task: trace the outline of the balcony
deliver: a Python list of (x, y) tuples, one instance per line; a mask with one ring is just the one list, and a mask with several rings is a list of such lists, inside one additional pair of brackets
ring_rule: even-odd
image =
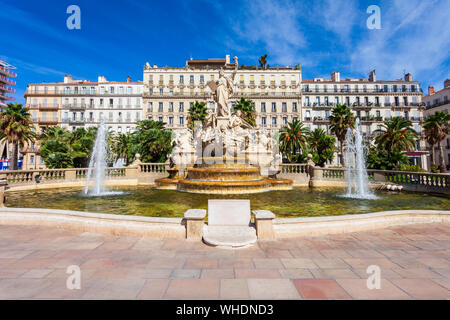
[(327, 117), (324, 118), (320, 117), (314, 117), (314, 118), (313, 122), (316, 123), (329, 123), (329, 118)]
[(56, 125), (58, 124), (58, 120), (56, 119), (45, 119), (39, 118), (38, 121), (39, 125)]
[(2, 91), (10, 93), (14, 93), (17, 91), (13, 88), (7, 87), (6, 86), (0, 85), (0, 91)]
[(8, 77), (15, 77), (13, 78), (17, 77), (17, 73), (15, 73), (4, 67), (0, 66), (0, 74), (1, 74)]
[(315, 103), (313, 105), (313, 109), (330, 109), (334, 107), (334, 103), (325, 103), (321, 104)]
[(86, 105), (84, 103), (83, 105), (79, 104), (63, 104), (62, 108), (64, 109), (75, 110), (84, 110), (86, 109)]
[(7, 84), (8, 85), (16, 85), (16, 81), (14, 81), (10, 79), (9, 78), (2, 75), (0, 75), (0, 82), (3, 83)]
[(55, 111), (59, 110), (59, 104), (57, 105), (43, 105), (39, 104), (38, 107), (39, 110), (42, 111)]

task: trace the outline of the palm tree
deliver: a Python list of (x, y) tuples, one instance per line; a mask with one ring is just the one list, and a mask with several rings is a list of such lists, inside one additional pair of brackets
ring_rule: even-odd
[(128, 164), (128, 158), (130, 143), (130, 136), (126, 134), (117, 134), (119, 135), (115, 135), (112, 139), (112, 150), (115, 156), (114, 162), (115, 160), (115, 163), (118, 159), (122, 158), (124, 159), (126, 164)]
[(333, 159), (336, 139), (331, 136), (326, 134), (324, 130), (318, 128), (311, 132), (307, 140), (309, 148), (311, 149), (313, 156), (313, 160), (316, 164), (320, 166), (324, 166), (327, 161), (332, 161)]
[(205, 102), (201, 102), (195, 101), (189, 109), (189, 114), (188, 123), (189, 127), (193, 128), (195, 124), (195, 121), (200, 121), (203, 123), (207, 116), (207, 109), (206, 104)]
[(414, 149), (418, 138), (418, 134), (412, 127), (411, 121), (401, 117), (393, 117), (392, 119), (386, 120), (373, 132), (377, 135), (375, 142), (378, 146), (389, 152), (395, 152), (410, 151)]
[(303, 151), (307, 150), (307, 139), (309, 134), (309, 130), (306, 126), (305, 128), (303, 123), (297, 120), (293, 120), (295, 121), (288, 123), (288, 125), (281, 128), (279, 137), (280, 149), (283, 155), (287, 158), (290, 163), (294, 163), (299, 162)]
[(267, 67), (267, 58), (268, 56), (266, 52), (265, 54), (258, 59), (260, 66), (262, 69), (266, 69)]
[(450, 114), (440, 111), (438, 111), (433, 114), (429, 115), (425, 120), (425, 122), (423, 126), (425, 130), (426, 141), (430, 144), (431, 150), (431, 162), (433, 163), (434, 144), (438, 144), (439, 150), (439, 164), (441, 172), (446, 172), (446, 168), (444, 159), (443, 154), (443, 146), (441, 145), (441, 141), (444, 140), (449, 133), (450, 129)]
[(344, 165), (344, 157), (343, 146), (345, 139), (346, 134), (348, 129), (353, 129), (355, 126), (355, 118), (350, 108), (344, 104), (338, 104), (334, 109), (333, 107), (331, 114), (329, 118), (330, 124), (330, 129), (332, 133), (336, 136), (339, 142), (340, 148), (340, 152), (339, 156), (341, 165)]
[(238, 111), (239, 110), (241, 111), (243, 115), (243, 119), (248, 123), (254, 127), (256, 125), (255, 114), (255, 105), (253, 101), (252, 100), (241, 97), (239, 101), (234, 105), (234, 111)]
[(20, 145), (22, 146), (28, 143), (31, 143), (35, 141), (36, 137), (33, 124), (28, 109), (24, 108), (21, 104), (8, 104), (3, 113), (0, 113), (0, 132), (3, 132), (3, 140), (5, 140), (12, 145), (12, 153), (11, 166), (12, 170), (18, 170), (18, 149)]

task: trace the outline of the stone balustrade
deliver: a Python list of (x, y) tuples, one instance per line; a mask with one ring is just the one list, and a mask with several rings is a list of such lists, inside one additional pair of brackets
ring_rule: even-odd
[[(439, 174), (416, 172), (377, 170), (368, 169), (368, 173), (369, 181), (376, 183), (382, 183), (403, 185), (406, 191), (433, 192), (450, 194), (450, 174)], [(15, 170), (4, 171), (0, 171), (0, 182), (3, 178), (11, 188), (23, 186), (34, 186), (38, 185), (42, 186), (52, 184), (62, 184), (72, 182), (76, 182), (83, 185), (88, 173), (88, 168), (70, 168), (68, 169)], [(305, 164), (281, 164), (277, 177), (285, 179), (289, 179), (293, 180), (295, 186), (324, 187), (343, 187), (347, 184), (346, 171), (344, 168), (323, 168)], [(127, 167), (112, 167), (106, 169), (106, 180), (133, 180), (135, 185), (153, 185), (156, 179), (167, 177), (168, 173), (166, 164), (162, 163), (141, 163), (138, 161)]]

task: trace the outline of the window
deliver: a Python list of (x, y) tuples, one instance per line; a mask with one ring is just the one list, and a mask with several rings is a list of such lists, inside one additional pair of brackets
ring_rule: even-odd
[(158, 112), (163, 112), (163, 102), (159, 102)]
[(200, 75), (200, 83), (204, 83), (204, 76), (202, 75)]
[(276, 104), (274, 101), (272, 104), (272, 112), (277, 112), (276, 108)]
[(283, 125), (286, 125), (287, 123), (287, 117), (283, 117)]
[(261, 119), (261, 123), (264, 127), (266, 124), (266, 117), (262, 117)]
[(35, 157), (33, 156), (35, 155), (30, 155), (30, 164), (34, 164)]
[(190, 75), (190, 82), (191, 84), (194, 83), (194, 75)]
[(184, 76), (182, 75), (180, 75), (179, 81), (180, 83), (184, 83)]
[(173, 117), (169, 117), (169, 125), (173, 125)]
[(348, 106), (350, 106), (350, 99), (351, 98), (347, 97), (345, 99), (346, 102), (344, 103)]
[(184, 102), (180, 102), (179, 105), (179, 112), (184, 112)]
[(163, 95), (164, 92), (162, 87), (161, 89), (160, 87), (159, 91), (160, 95)]
[(310, 99), (311, 98), (307, 97), (305, 99), (305, 106), (310, 106)]
[(124, 89), (121, 85), (121, 87), (119, 87), (119, 93), (122, 94), (124, 93)]
[(293, 112), (297, 112), (297, 103), (295, 102), (293, 102), (292, 106), (292, 110)]
[(159, 122), (163, 122), (163, 117), (160, 116), (158, 119)]
[(336, 105), (339, 104), (339, 97), (335, 97), (335, 103)]
[(266, 103), (265, 102), (261, 102), (261, 112), (266, 112)]
[(287, 105), (284, 101), (282, 104), (282, 112), (287, 112)]
[(112, 107), (113, 107), (113, 99), (109, 99), (109, 106)]
[(327, 105), (328, 107), (329, 103), (329, 98), (327, 97), (324, 98), (325, 102), (324, 100), (325, 105)]
[(114, 87), (110, 87), (110, 93), (113, 94), (114, 94)]
[(184, 117), (182, 116), (180, 117), (179, 118), (180, 125), (184, 125)]
[(169, 112), (173, 112), (173, 102), (169, 102)]
[(320, 97), (316, 97), (316, 105), (320, 105)]
[(276, 125), (277, 123), (277, 118), (276, 117), (272, 117), (272, 125)]

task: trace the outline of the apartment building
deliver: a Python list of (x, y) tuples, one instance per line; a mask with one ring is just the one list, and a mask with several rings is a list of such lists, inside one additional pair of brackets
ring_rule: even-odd
[[(12, 86), (16, 85), (16, 82), (11, 78), (16, 78), (17, 74), (11, 70), (17, 69), (15, 67), (0, 59), (0, 112), (2, 112), (4, 107), (9, 103), (13, 102), (15, 99), (8, 94), (17, 92)], [(4, 142), (0, 142), (0, 159), (2, 162), (0, 168), (0, 170), (4, 168), (3, 163), (7, 168), (6, 159), (11, 157), (10, 151), (11, 151), (6, 141), (2, 141)]]
[[(436, 92), (433, 86), (428, 87), (428, 94), (423, 97), (423, 102), (426, 104), (425, 117), (438, 111), (450, 113), (450, 79), (444, 80), (444, 88)], [(447, 135), (446, 139), (443, 141), (441, 143), (444, 149), (444, 154), (443, 156), (446, 164), (447, 170), (450, 170), (450, 135)], [(430, 150), (430, 152), (433, 152), (433, 158), (435, 163), (438, 163), (438, 159), (439, 155), (438, 146), (435, 146), (435, 150)]]
[[(328, 133), (330, 133), (329, 117), (334, 106), (338, 104), (345, 104), (353, 109), (354, 113), (360, 120), (362, 134), (368, 139), (374, 139), (374, 132), (383, 121), (395, 117), (403, 117), (411, 121), (415, 130), (420, 134), (425, 110), (419, 82), (413, 81), (411, 73), (406, 74), (403, 79), (391, 80), (377, 80), (375, 69), (369, 75), (368, 79), (340, 79), (340, 72), (333, 72), (330, 78), (316, 78), (312, 80), (302, 80), (302, 120), (310, 129), (321, 128)], [(426, 153), (425, 143), (422, 138), (418, 143), (416, 150), (407, 154), (410, 159), (411, 163), (426, 166)]]
[(205, 102), (209, 108), (214, 108), (212, 93), (207, 84), (210, 80), (218, 80), (218, 69), (223, 69), (226, 76), (231, 77), (236, 71), (234, 94), (231, 99), (232, 105), (242, 97), (253, 100), (257, 109), (256, 119), (258, 126), (276, 130), (294, 119), (301, 119), (301, 93), (300, 89), (301, 77), (301, 67), (294, 68), (288, 67), (280, 67), (263, 69), (252, 66), (239, 66), (237, 56), (230, 62), (230, 56), (226, 55), (225, 59), (187, 60), (185, 67), (159, 67), (155, 65), (145, 64), (143, 77), (144, 81), (143, 106), (146, 119), (165, 122), (169, 128), (177, 129), (187, 126), (188, 109), (196, 101)]
[[(78, 128), (87, 128), (91, 126), (98, 126), (103, 116), (106, 126), (111, 130), (117, 133), (130, 133), (136, 128), (136, 122), (142, 119), (142, 109), (141, 105), (142, 95), (142, 82), (134, 82), (128, 77), (126, 82), (119, 82), (109, 81), (103, 76), (99, 76), (97, 82), (74, 80), (71, 76), (65, 75), (64, 82), (29, 84), (25, 93), (26, 105), (29, 109), (37, 133), (42, 133), (48, 126), (59, 126), (72, 131)], [(37, 151), (39, 147), (32, 145), (23, 149), (25, 167), (34, 168), (43, 168), (44, 164)]]

